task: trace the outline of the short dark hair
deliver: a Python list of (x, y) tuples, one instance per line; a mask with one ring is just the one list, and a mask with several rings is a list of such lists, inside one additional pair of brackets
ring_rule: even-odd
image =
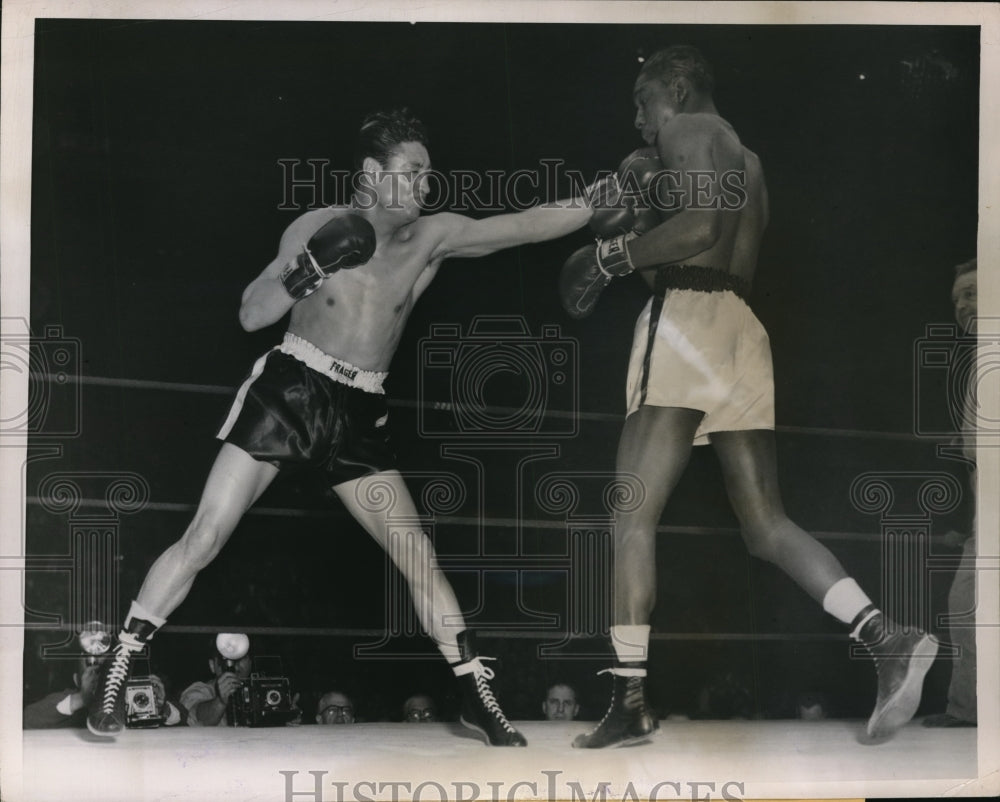
[(675, 45), (661, 49), (648, 58), (641, 69), (641, 74), (651, 74), (666, 84), (678, 77), (685, 77), (697, 90), (710, 94), (714, 91), (715, 82), (712, 68), (701, 52), (695, 47), (687, 45)]
[(404, 142), (417, 142), (427, 147), (428, 137), (425, 126), (406, 107), (384, 111), (378, 111), (368, 115), (363, 121), (358, 134), (354, 165), (356, 171), (362, 170), (364, 158), (371, 157), (377, 160), (381, 166), (385, 167), (391, 154)]
[(572, 683), (561, 679), (557, 679), (549, 683), (545, 692), (546, 700), (549, 693), (554, 687), (565, 687), (572, 691), (575, 698), (577, 695), (576, 689)]
[(970, 260), (959, 264), (955, 266), (955, 276), (957, 277), (968, 273), (977, 271), (977, 257), (975, 257)]

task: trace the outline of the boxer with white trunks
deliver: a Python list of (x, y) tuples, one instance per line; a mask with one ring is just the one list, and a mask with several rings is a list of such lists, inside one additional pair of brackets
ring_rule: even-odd
[[(766, 332), (745, 301), (749, 290), (733, 275), (693, 265), (678, 265), (658, 271), (657, 280), (661, 282), (637, 320), (626, 385), (627, 413), (632, 414), (643, 405), (697, 409), (705, 413), (695, 434), (694, 445), (708, 444), (711, 432), (774, 428), (774, 387), (769, 340)], [(688, 277), (711, 289), (680, 289), (675, 285), (667, 290), (669, 273)]]
[(524, 746), (524, 737), (507, 721), (490, 687), (493, 671), (480, 660), (451, 587), (438, 569), (432, 542), (422, 531), (403, 543), (391, 536), (388, 514), (363, 503), (374, 482), (394, 496), (393, 519), (417, 520), (418, 512), (395, 463), (382, 384), (410, 312), (446, 258), (482, 256), (504, 248), (561, 237), (588, 223), (592, 210), (588, 203), (557, 202), (479, 220), (451, 213), (420, 215), (430, 164), (424, 127), (404, 110), (372, 114), (361, 126), (355, 165), (359, 176), (350, 205), (309, 211), (293, 221), (281, 238), (277, 256), (244, 291), (238, 318), (246, 331), (256, 331), (291, 315), (283, 343), (258, 360), (236, 398), (218, 436), (224, 441), (208, 477), (196, 515), (182, 537), (162, 554), (151, 567), (128, 614), (111, 659), (107, 661), (87, 724), (94, 734), (113, 737), (123, 730), (123, 690), (130, 662), (187, 595), (198, 572), (217, 555), (245, 513), (286, 464), (307, 465), (322, 473), (346, 508), (389, 555), (407, 581), (420, 622), (451, 665), (462, 689), (462, 722), (481, 733), (491, 745)]
[[(886, 739), (914, 715), (920, 700), (923, 678), (937, 650), (937, 641), (921, 632), (902, 629), (881, 613), (828, 549), (786, 517), (778, 488), (774, 434), (774, 394), (769, 337), (746, 303), (768, 214), (767, 190), (759, 157), (745, 147), (714, 105), (712, 70), (696, 48), (674, 45), (646, 59), (634, 84), (635, 124), (648, 146), (641, 179), (648, 208), (662, 213), (653, 221), (637, 205), (631, 227), (615, 215), (596, 209), (591, 225), (601, 240), (574, 253), (563, 268), (560, 285), (564, 307), (572, 317), (586, 317), (611, 279), (639, 270), (654, 292), (637, 322), (628, 374), (626, 421), (618, 445), (617, 470), (642, 482), (645, 500), (636, 508), (615, 513), (615, 592), (611, 642), (615, 655), (612, 698), (608, 711), (596, 728), (574, 740), (575, 747), (596, 748), (640, 742), (653, 735), (659, 725), (644, 695), (651, 616), (656, 592), (655, 533), (661, 514), (688, 461), (693, 446), (711, 443), (719, 458), (726, 488), (749, 553), (778, 565), (828, 612), (838, 618), (873, 655), (878, 677), (877, 699), (866, 729), (870, 743)], [(635, 171), (634, 154), (619, 169), (621, 183)], [(649, 169), (648, 162), (658, 157), (660, 173)]]

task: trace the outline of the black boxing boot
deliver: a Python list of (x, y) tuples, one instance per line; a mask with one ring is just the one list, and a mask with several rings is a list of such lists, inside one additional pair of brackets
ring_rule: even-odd
[(884, 615), (871, 604), (859, 613), (851, 637), (861, 642), (873, 656), (878, 678), (878, 690), (876, 704), (866, 727), (867, 736), (874, 740), (884, 740), (913, 718), (920, 703), (923, 680), (938, 651), (938, 642), (934, 637), (918, 630), (907, 631)]
[(480, 657), (476, 652), (473, 632), (464, 629), (457, 637), (461, 658), (460, 662), (451, 666), (460, 683), (462, 692), (462, 709), (460, 720), (463, 725), (482, 734), (491, 746), (526, 746), (526, 739), (507, 720), (494, 695), (489, 683), (495, 673), (488, 667), (483, 665), (481, 661), (495, 659)]
[(650, 711), (645, 695), (646, 662), (618, 662), (616, 666), (598, 673), (611, 673), (613, 677), (612, 698), (607, 712), (594, 730), (576, 737), (571, 745), (575, 748), (602, 748), (610, 746), (622, 746), (641, 743), (650, 739), (658, 729), (657, 717)]
[(110, 655), (103, 659), (98, 678), (97, 687), (88, 711), (87, 726), (90, 732), (97, 736), (114, 738), (121, 733), (125, 725), (124, 687), (128, 676), (131, 658), (141, 652), (158, 627), (149, 621), (130, 615)]

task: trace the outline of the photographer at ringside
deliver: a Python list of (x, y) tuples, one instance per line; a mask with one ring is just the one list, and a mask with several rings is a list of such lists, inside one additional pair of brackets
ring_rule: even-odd
[[(287, 678), (269, 677), (258, 681), (253, 679), (249, 640), (244, 633), (220, 633), (214, 640), (208, 663), (213, 677), (207, 681), (195, 681), (181, 693), (181, 703), (188, 713), (188, 725), (193, 726), (261, 726), (296, 725), (301, 722), (301, 712), (297, 706), (298, 695), (290, 699)], [(234, 703), (248, 682), (260, 682), (275, 686), (263, 695), (276, 694), (273, 703), (261, 703), (256, 693), (250, 692), (249, 709), (237, 715)]]
[(228, 660), (221, 655), (213, 644), (212, 654), (208, 662), (213, 678), (207, 681), (197, 681), (188, 686), (181, 694), (181, 703), (189, 715), (188, 722), (189, 726), (227, 726), (226, 709), (232, 695), (251, 674), (251, 655), (246, 654), (235, 660)]
[[(86, 726), (87, 709), (96, 691), (100, 660), (81, 658), (73, 675), (74, 687), (52, 692), (41, 699), (26, 706), (23, 711), (23, 729), (73, 728)], [(185, 723), (189, 715), (182, 705), (168, 699), (165, 684), (157, 674), (150, 674), (148, 678), (153, 687), (156, 710), (162, 726), (172, 726)]]

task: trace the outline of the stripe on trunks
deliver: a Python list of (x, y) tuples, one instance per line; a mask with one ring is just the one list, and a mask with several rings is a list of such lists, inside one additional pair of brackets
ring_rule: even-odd
[(644, 405), (646, 401), (650, 367), (652, 352), (658, 324), (667, 290), (664, 273), (658, 272), (654, 284), (654, 295), (651, 305), (646, 348), (642, 366), (640, 406)]
[(216, 436), (217, 439), (225, 439), (228, 435), (242, 410), (245, 399), (251, 385), (262, 374), (267, 358), (279, 347), (275, 347), (268, 351), (255, 362), (250, 374), (240, 387), (237, 393), (227, 418), (220, 429)]

